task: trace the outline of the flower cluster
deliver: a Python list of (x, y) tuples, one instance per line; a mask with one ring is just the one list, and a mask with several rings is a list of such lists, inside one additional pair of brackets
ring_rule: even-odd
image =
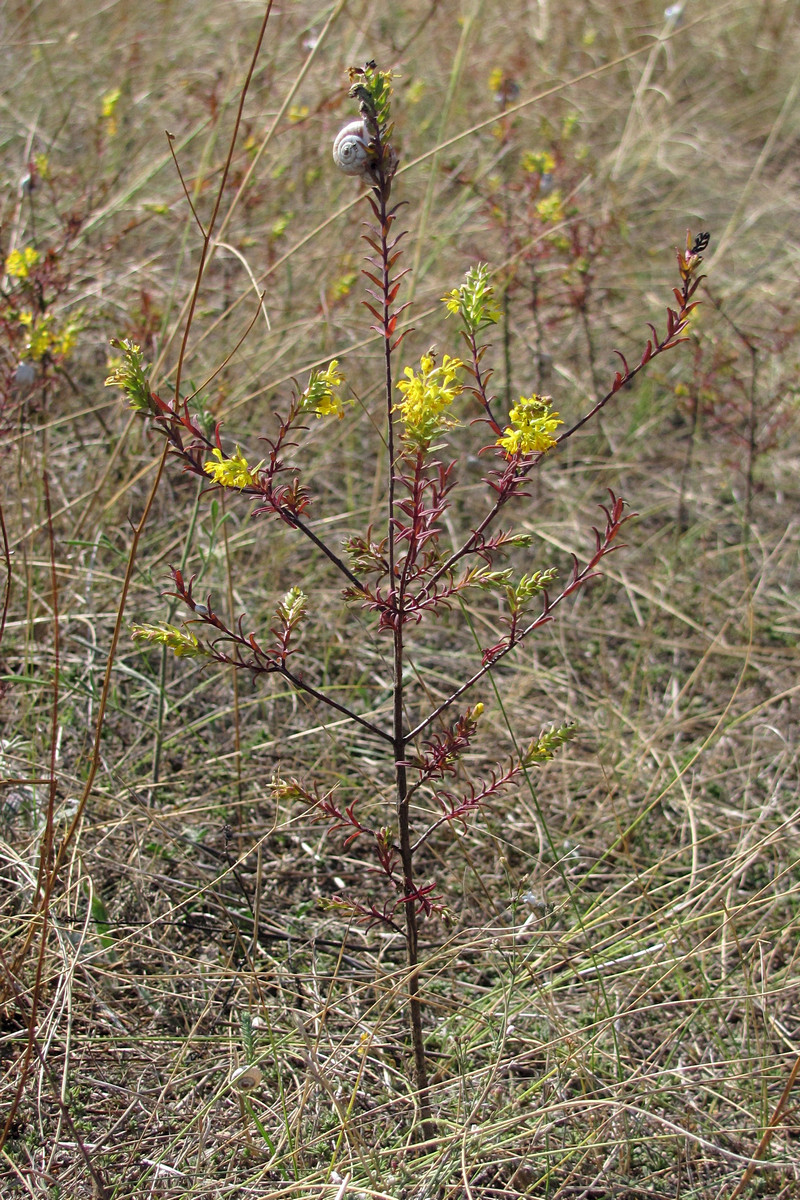
[(257, 484), (256, 475), (263, 462), (251, 468), (248, 464), (237, 445), (235, 454), (229, 458), (224, 457), (222, 450), (218, 447), (213, 450), (213, 454), (216, 461), (208, 460), (203, 465), (204, 472), (212, 477), (215, 482), (225, 487), (240, 489)]
[(10, 251), (4, 262), (5, 273), (11, 286), (3, 297), (2, 320), (6, 331), (10, 334), (15, 354), (28, 366), (34, 363), (59, 363), (70, 355), (76, 344), (82, 327), (80, 314), (64, 321), (55, 315), (52, 306), (65, 285), (58, 267), (59, 254), (51, 249), (44, 255), (31, 246)]
[(301, 397), (300, 410), (304, 412), (312, 412), (318, 417), (334, 415), (340, 418), (344, 415), (344, 402), (336, 390), (342, 386), (345, 381), (338, 369), (338, 360), (333, 360), (325, 371), (312, 371), (308, 385)]
[(7, 257), (5, 263), (5, 272), (10, 278), (23, 279), (28, 278), (31, 268), (36, 266), (40, 259), (39, 251), (31, 247), (27, 247), (23, 250), (14, 250)]
[(101, 107), (100, 114), (102, 119), (106, 124), (106, 129), (109, 137), (114, 138), (118, 131), (118, 115), (117, 110), (122, 93), (120, 89), (116, 88), (104, 94), (101, 101)]
[(390, 109), (392, 90), (391, 84), (393, 75), (392, 71), (383, 71), (377, 68), (375, 62), (371, 61), (362, 68), (349, 67), (349, 74), (351, 83), (350, 96), (359, 101), (362, 107), (362, 115), (367, 115), (364, 111), (365, 106), (377, 124), (382, 142), (389, 131)]
[(562, 424), (558, 413), (552, 411), (552, 398), (535, 394), (528, 398), (522, 397), (509, 414), (510, 424), (496, 443), (505, 450), (507, 457), (512, 457), (517, 454), (544, 453), (556, 444), (555, 430)]
[(522, 154), (521, 163), (522, 169), (529, 174), (534, 174), (542, 176), (549, 175), (554, 171), (556, 165), (556, 161), (551, 153), (547, 151), (527, 151)]
[(209, 651), (199, 643), (197, 638), (188, 630), (165, 623), (160, 626), (150, 625), (132, 625), (132, 637), (139, 642), (165, 646), (170, 649), (179, 657), (187, 657), (200, 658), (209, 657)]
[(149, 366), (144, 364), (140, 347), (127, 339), (122, 340), (112, 339), (111, 344), (121, 355), (110, 363), (112, 371), (105, 381), (105, 386), (118, 387), (124, 391), (133, 410), (144, 413), (153, 413), (153, 407), (150, 388), (148, 380)]
[(36, 317), (31, 311), (25, 310), (18, 313), (18, 321), (27, 331), (25, 347), (25, 358), (38, 363), (48, 354), (51, 358), (62, 359), (68, 357), (77, 341), (80, 328), (77, 322), (71, 321), (60, 328), (51, 313)]
[[(561, 191), (557, 189), (536, 203), (536, 211), (543, 224), (555, 224), (564, 220), (567, 215), (563, 206)], [(567, 240), (564, 245), (567, 250), (570, 244)], [(553, 243), (560, 245), (562, 243)]]
[(307, 608), (307, 596), (299, 587), (295, 586), (285, 593), (283, 598), (276, 608), (276, 614), (283, 625), (294, 629), (305, 615)]
[(437, 366), (434, 354), (429, 352), (420, 358), (421, 371), (417, 373), (410, 367), (405, 368), (405, 379), (398, 382), (396, 386), (403, 393), (404, 399), (392, 409), (399, 412), (403, 423), (405, 440), (415, 449), (426, 449), (432, 440), (442, 428), (455, 426), (458, 422), (446, 415), (446, 411), (463, 389), (456, 375), (464, 366), (461, 360), (445, 355), (441, 365)]
[(538, 738), (531, 742), (524, 755), (522, 761), (523, 767), (540, 765), (553, 759), (560, 748), (577, 735), (577, 727), (572, 723), (568, 723), (560, 727), (541, 732)]
[(493, 325), (499, 320), (500, 312), (494, 296), (494, 289), (489, 280), (489, 267), (482, 263), (468, 271), (462, 284), (441, 298), (449, 313), (461, 317), (468, 331), (473, 335), (486, 326)]

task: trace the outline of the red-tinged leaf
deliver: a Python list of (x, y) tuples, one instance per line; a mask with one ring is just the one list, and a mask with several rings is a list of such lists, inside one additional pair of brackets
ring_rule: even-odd
[(389, 320), (386, 325), (386, 336), (389, 337), (394, 334), (397, 322), (397, 316), (395, 313)]
[(630, 370), (625, 357), (620, 351), (616, 350), (614, 352), (620, 359), (623, 365), (624, 373), (626, 376), (630, 374)]
[(379, 289), (383, 290), (383, 280), (379, 278), (367, 270), (362, 268), (362, 274), (376, 285)]
[[(388, 260), (387, 261), (387, 269), (391, 270), (395, 262), (401, 256), (399, 251)], [(410, 266), (402, 269), (396, 277), (399, 278), (411, 271)]]
[(615, 376), (614, 380), (612, 384), (611, 393), (614, 394), (620, 389), (624, 382), (624, 378), (618, 371)]
[(647, 344), (642, 356), (641, 360), (640, 365), (643, 366), (651, 359), (652, 353), (653, 348), (652, 343), (648, 340)]
[(411, 329), (407, 329), (402, 332), (392, 344), (389, 350), (393, 351), (400, 346), (406, 335), (414, 331)]
[[(377, 321), (382, 322), (383, 320), (383, 314), (378, 311), (367, 301), (361, 301), (362, 305), (367, 308), (370, 313), (374, 316)], [(378, 330), (383, 333), (382, 327)]]
[(396, 288), (409, 271), (405, 270), (387, 278), (387, 289)]
[(393, 302), (399, 290), (401, 284), (398, 282), (389, 292), (387, 298), (387, 303), (390, 304)]

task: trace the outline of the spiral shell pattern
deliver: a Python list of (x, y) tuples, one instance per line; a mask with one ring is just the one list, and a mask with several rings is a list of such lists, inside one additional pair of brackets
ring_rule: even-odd
[(243, 1092), (249, 1092), (258, 1086), (263, 1077), (261, 1070), (256, 1065), (247, 1065), (234, 1072), (232, 1079), (237, 1088)]
[(333, 145), (333, 155), (334, 161), (341, 171), (348, 175), (361, 178), (370, 183), (374, 182), (373, 163), (368, 150), (369, 137), (365, 124), (361, 119), (347, 124), (338, 134)]

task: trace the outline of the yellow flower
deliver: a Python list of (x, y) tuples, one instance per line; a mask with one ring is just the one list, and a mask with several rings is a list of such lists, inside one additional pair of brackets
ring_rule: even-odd
[(107, 123), (107, 129), (110, 137), (114, 137), (118, 129), (117, 109), (121, 94), (121, 89), (113, 89), (105, 94), (102, 98), (101, 103), (101, 116)]
[(564, 213), (561, 193), (557, 188), (548, 196), (538, 202), (536, 206), (536, 211), (543, 222), (548, 223), (555, 223), (564, 219)]
[(256, 474), (262, 465), (263, 460), (251, 469), (237, 445), (235, 454), (229, 458), (225, 458), (221, 450), (217, 447), (213, 451), (216, 462), (209, 460), (204, 463), (204, 471), (222, 486), (234, 488), (244, 488), (256, 484)]
[(457, 378), (457, 372), (465, 366), (461, 360), (444, 355), (441, 366), (437, 366), (433, 353), (429, 352), (420, 359), (421, 372), (417, 375), (410, 366), (404, 369), (405, 378), (395, 385), (403, 393), (404, 399), (392, 409), (401, 414), (406, 440), (417, 448), (425, 448), (441, 429), (457, 425), (457, 421), (444, 415), (454, 399), (463, 389)]
[(552, 155), (545, 151), (535, 152), (527, 151), (522, 155), (521, 164), (524, 170), (529, 173), (542, 175), (551, 173), (555, 167), (555, 161)]
[(128, 339), (111, 339), (111, 346), (120, 351), (122, 355), (109, 359), (108, 366), (111, 372), (105, 380), (105, 386), (121, 388), (126, 393), (131, 407), (136, 411), (149, 413), (153, 411), (152, 397), (148, 382), (149, 366), (144, 363), (140, 347)]
[(38, 317), (28, 310), (22, 310), (17, 315), (18, 322), (28, 330), (26, 346), (26, 357), (33, 361), (40, 361), (47, 353), (53, 358), (62, 359), (68, 357), (77, 342), (80, 326), (77, 321), (68, 322), (61, 330), (51, 313)]
[(25, 279), (29, 276), (30, 269), (40, 261), (40, 256), (38, 251), (31, 247), (27, 247), (23, 250), (14, 250), (7, 257), (5, 263), (5, 270), (7, 275), (12, 278)]
[(534, 394), (530, 398), (521, 397), (519, 402), (509, 413), (510, 424), (496, 443), (504, 449), (508, 458), (518, 454), (544, 453), (556, 444), (555, 434), (557, 427), (563, 423), (560, 419), (558, 413), (552, 411), (552, 398)]
[(461, 317), (468, 330), (473, 334), (481, 329), (498, 321), (501, 314), (494, 295), (494, 289), (490, 282), (489, 270), (487, 264), (482, 263), (468, 271), (462, 284), (441, 298), (449, 313)]
[(312, 412), (317, 416), (334, 415), (340, 418), (344, 415), (344, 402), (335, 389), (339, 388), (345, 383), (344, 376), (338, 371), (338, 360), (333, 360), (325, 371), (312, 371), (307, 388), (301, 397), (301, 412)]
[(161, 644), (172, 650), (179, 657), (208, 657), (210, 652), (199, 643), (195, 635), (188, 630), (165, 623), (161, 626), (145, 625), (134, 625), (131, 630), (134, 640), (141, 642), (155, 644)]
[(282, 236), (289, 224), (292, 218), (291, 214), (287, 213), (279, 216), (273, 223), (270, 230), (271, 235), (274, 239)]
[(70, 322), (63, 329), (60, 333), (53, 338), (52, 344), (52, 348), (55, 353), (62, 358), (68, 357), (76, 344), (78, 339), (79, 326), (74, 323)]

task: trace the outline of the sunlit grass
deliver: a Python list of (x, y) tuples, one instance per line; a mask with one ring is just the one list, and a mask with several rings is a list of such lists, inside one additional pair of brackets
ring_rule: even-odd
[[(297, 378), (338, 358), (357, 393), (347, 421), (310, 429), (302, 450), (320, 503), (315, 516), (332, 539), (367, 524), (381, 497), (374, 341), (362, 302), (361, 207), (351, 182), (333, 174), (329, 144), (345, 119), (346, 66), (370, 57), (396, 69), (395, 115), (414, 299), (405, 359), (414, 364), (431, 343), (457, 354), (439, 299), (480, 259), (510, 283), (506, 339), (495, 339), (495, 391), (530, 394), (540, 381), (563, 416), (583, 413), (597, 377), (611, 383), (614, 347), (635, 356), (662, 309), (686, 227), (710, 230), (709, 288), (693, 342), (604, 410), (602, 429), (578, 439), (538, 477), (523, 523), (538, 541), (534, 566), (567, 569), (610, 486), (639, 514), (601, 579), (501, 671), (501, 705), (486, 698), (487, 764), (550, 723), (577, 720), (581, 734), (560, 758), (432, 862), (449, 895), (454, 924), (424, 927), (426, 1031), (436, 1098), (437, 1141), (404, 1155), (417, 1136), (402, 1007), (406, 972), (400, 941), (344, 926), (317, 902), (363, 878), (357, 845), (345, 852), (299, 807), (275, 808), (268, 786), (273, 775), (304, 772), (376, 804), (382, 779), (375, 750), (278, 684), (234, 687), (226, 673), (166, 662), (133, 646), (127, 625), (168, 618), (170, 564), (262, 629), (281, 595), (301, 579), (316, 603), (304, 652), (307, 671), (364, 711), (386, 712), (391, 683), (385, 643), (348, 623), (335, 581), (279, 528), (250, 521), (246, 506), (201, 504), (189, 539), (196, 483), (165, 473), (139, 545), (89, 802), (65, 857), (45, 933), (36, 909), (41, 854), (64, 838), (85, 785), (120, 586), (161, 448), (103, 387), (112, 336), (137, 340), (154, 366), (153, 387), (170, 395), (201, 241), (164, 130), (201, 223), (209, 219), (262, 7), (145, 2), (131, 6), (8, 6), (0, 135), (4, 152), (3, 261), (16, 248), (57, 249), (65, 284), (47, 311), (82, 328), (74, 350), (30, 387), (19, 387), (20, 331), (3, 326), (3, 512), (12, 578), (0, 660), (3, 1112), (14, 1101), (35, 996), (37, 1037), (1, 1164), (8, 1195), (92, 1196), (91, 1162), (113, 1197), (333, 1196), (728, 1196), (747, 1170), (797, 1060), (798, 769), (797, 268), (787, 233), (795, 214), (796, 23), (788, 3), (690, 5), (676, 24), (654, 3), (496, 6), (292, 4), (273, 14), (250, 94), (184, 364), (183, 386), (202, 387), (230, 437), (257, 461), (263, 434)], [(570, 202), (605, 235), (584, 323), (568, 305), (572, 280), (524, 215), (521, 156), (556, 144), (567, 117), (578, 121), (567, 147)], [(419, 660), (419, 678), (433, 698), (464, 672), (466, 624), (492, 621), (479, 604), (449, 618)], [(796, 1185), (797, 1121), (781, 1109), (750, 1194), (790, 1197)], [(748, 494), (746, 462), (752, 358), (737, 329), (756, 347), (756, 455)], [(246, 1017), (262, 1081), (245, 1094), (235, 1080), (248, 1057)], [(517, 87), (504, 117), (489, 85), (498, 69)], [(465, 485), (456, 515), (468, 527), (477, 496)], [(693, 425), (685, 392), (709, 399)], [(532, 262), (545, 304), (535, 317)]]

